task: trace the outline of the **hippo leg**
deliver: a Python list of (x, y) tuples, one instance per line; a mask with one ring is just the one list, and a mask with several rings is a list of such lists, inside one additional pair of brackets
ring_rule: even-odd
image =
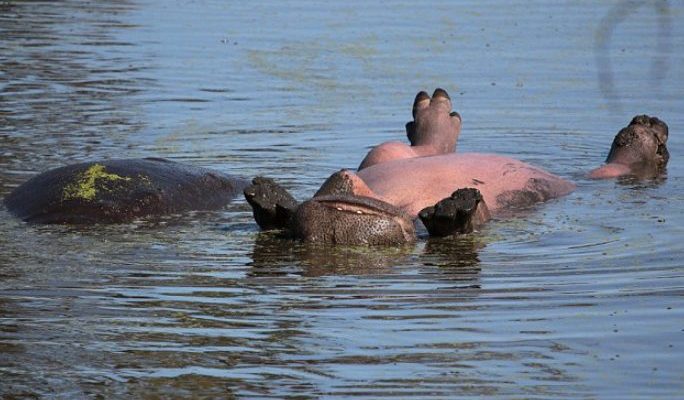
[(244, 189), (244, 196), (252, 208), (255, 220), (262, 230), (285, 229), (289, 227), (291, 217), (298, 206), (297, 202), (283, 187), (279, 185), (272, 179), (264, 177), (257, 177), (252, 180), (251, 185)]
[(437, 87), (431, 98), (426, 92), (422, 91), (417, 94), (413, 106), (413, 121), (406, 123), (406, 135), (411, 145), (396, 141), (385, 142), (373, 148), (364, 158), (358, 168), (359, 171), (376, 164), (402, 159), (439, 155), (455, 152), (458, 138), (461, 130), (461, 118), (459, 114), (452, 110), (452, 103), (447, 91)]
[(472, 188), (463, 188), (454, 192), (450, 197), (443, 199), (434, 205), (423, 209), (419, 212), (419, 216), (431, 236), (436, 236), (440, 237), (459, 234), (466, 234), (471, 232), (486, 221), (490, 219), (490, 213), (479, 190)]

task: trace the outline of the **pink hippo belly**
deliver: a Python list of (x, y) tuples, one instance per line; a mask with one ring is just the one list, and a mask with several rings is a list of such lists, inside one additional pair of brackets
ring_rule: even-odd
[(377, 164), (361, 170), (357, 174), (379, 198), (403, 209), (412, 216), (416, 216), (419, 211), (449, 196), (457, 189), (470, 187), (478, 189), (483, 196), (486, 204), (493, 213), (501, 210), (519, 208), (565, 195), (574, 190), (574, 184), (548, 172), (523, 162), (507, 157), (490, 154), (470, 153), (453, 153), (443, 155), (396, 160)]

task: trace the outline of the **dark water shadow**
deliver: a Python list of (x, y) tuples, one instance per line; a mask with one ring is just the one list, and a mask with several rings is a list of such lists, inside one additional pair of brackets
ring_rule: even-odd
[(252, 260), (249, 264), (252, 269), (248, 275), (253, 276), (279, 276), (291, 274), (307, 276), (344, 275), (374, 275), (391, 272), (392, 267), (407, 263), (415, 245), (410, 244), (402, 246), (349, 246), (303, 243), (283, 238), (276, 233), (270, 232), (262, 232), (257, 235), (253, 249), (250, 255)]
[(481, 267), (480, 263), (479, 252), (485, 246), (480, 240), (480, 236), (476, 233), (474, 234), (455, 236), (443, 238), (428, 238), (417, 262), (423, 265), (422, 274), (428, 275), (443, 282), (449, 282), (449, 290), (457, 290), (460, 297), (476, 296), (481, 288), (480, 279)]
[[(484, 246), (478, 234), (444, 238), (428, 238), (425, 242), (421, 253), (416, 256), (416, 244), (409, 244), (401, 246), (351, 246), (304, 243), (284, 238), (275, 232), (260, 232), (257, 236), (251, 253), (250, 276), (281, 276), (291, 274), (306, 276), (345, 275), (374, 275), (392, 273), (395, 268), (399, 268), (403, 265), (413, 265), (417, 263), (427, 268), (423, 273), (430, 274), (434, 273), (447, 280), (475, 282), (480, 272), (479, 252)], [(476, 282), (468, 287), (479, 287)]]
[(636, 189), (643, 188), (656, 188), (662, 186), (667, 180), (667, 174), (666, 172), (655, 174), (646, 172), (642, 175), (628, 175), (619, 177), (614, 181), (619, 185), (625, 187), (632, 187)]
[(442, 238), (427, 238), (424, 250), (419, 261), (424, 265), (438, 266), (444, 268), (469, 268), (480, 269), (479, 251), (485, 247), (485, 244), (481, 242), (478, 233), (465, 235), (453, 236)]

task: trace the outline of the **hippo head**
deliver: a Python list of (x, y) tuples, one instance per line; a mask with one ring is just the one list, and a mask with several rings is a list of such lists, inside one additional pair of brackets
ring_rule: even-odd
[(270, 178), (256, 177), (244, 191), (245, 198), (252, 207), (255, 220), (263, 230), (278, 229), (295, 238), (310, 242), (346, 244), (397, 244), (411, 242), (416, 239), (415, 229), (411, 218), (401, 210), (383, 201), (358, 194), (360, 179), (348, 171), (342, 170), (332, 176), (313, 199), (300, 204), (281, 186)]
[(615, 137), (606, 160), (608, 164), (621, 164), (629, 167), (633, 173), (638, 175), (660, 173), (666, 166), (669, 158), (669, 154), (666, 145), (668, 134), (668, 126), (658, 118), (645, 115), (640, 115), (633, 118), (629, 125), (621, 130)]
[(362, 244), (372, 245), (385, 244), (401, 244), (415, 241), (416, 237), (414, 226), (411, 218), (401, 210), (388, 203), (376, 199), (360, 196), (342, 194), (318, 196), (301, 204), (297, 209), (291, 221), (290, 229), (293, 236), (304, 241), (353, 245)]
[(426, 92), (422, 91), (418, 93), (414, 101), (413, 110), (413, 115), (414, 121), (409, 122), (406, 126), (407, 136), (412, 146), (421, 146), (425, 145), (433, 147), (441, 154), (450, 153), (455, 151), (457, 141), (461, 128), (461, 118), (459, 114), (452, 110), (452, 105), (451, 100), (448, 94), (445, 90), (438, 88), (434, 92), (431, 98)]

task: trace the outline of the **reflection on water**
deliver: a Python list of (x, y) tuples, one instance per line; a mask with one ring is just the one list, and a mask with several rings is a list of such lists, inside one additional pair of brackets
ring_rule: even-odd
[(657, 36), (653, 54), (649, 55), (651, 59), (651, 68), (650, 75), (653, 81), (652, 90), (657, 94), (669, 68), (672, 34), (671, 30), (672, 16), (668, 0), (628, 0), (618, 2), (606, 14), (601, 21), (596, 33), (595, 51), (598, 70), (599, 86), (603, 94), (609, 101), (610, 107), (615, 111), (619, 111), (621, 107), (619, 95), (616, 91), (610, 54), (611, 52), (610, 46), (611, 38), (619, 24), (623, 24), (631, 15), (636, 13), (640, 7), (649, 6), (657, 13)]
[[(0, 197), (40, 170), (95, 158), (161, 156), (244, 176), (271, 175), (301, 199), (311, 195), (332, 171), (356, 166), (369, 146), (384, 140), (402, 139), (415, 92), (445, 86), (465, 121), (459, 150), (507, 153), (578, 181), (578, 190), (569, 196), (490, 223), (480, 233), (460, 238), (426, 239), (410, 246), (377, 248), (306, 245), (258, 232), (247, 204), (239, 199), (222, 210), (125, 225), (72, 227), (25, 225), (0, 208), (0, 398), (320, 398), (674, 398), (680, 395), (684, 320), (684, 274), (681, 268), (684, 196), (682, 131), (684, 30), (672, 21), (684, 11), (680, 3), (662, 1), (534, 4), (523, 2), (398, 3), (393, 4), (272, 2), (90, 2), (72, 0), (61, 2), (0, 1)], [(657, 180), (587, 181), (582, 173), (604, 160), (614, 134), (637, 113), (656, 114), (671, 125), (669, 175)]]
[(253, 267), (252, 276), (263, 276), (296, 274), (305, 276), (346, 275), (374, 275), (391, 272), (392, 268), (397, 265), (409, 262), (408, 258), (413, 246), (383, 247), (371, 248), (364, 246), (357, 247), (299, 243), (280, 237), (276, 234), (268, 232), (257, 235), (251, 256), (252, 261), (249, 265)]

